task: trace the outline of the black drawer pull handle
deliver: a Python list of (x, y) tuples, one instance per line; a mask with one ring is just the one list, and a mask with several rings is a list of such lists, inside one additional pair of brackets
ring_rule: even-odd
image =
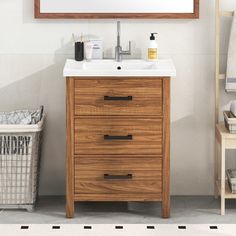
[(122, 136), (116, 136), (104, 135), (104, 140), (132, 140), (133, 138), (133, 136), (132, 135)]
[(104, 174), (104, 179), (107, 180), (123, 180), (132, 179), (133, 178), (132, 174), (122, 175), (116, 175)]
[(122, 97), (118, 96), (104, 96), (104, 100), (107, 101), (132, 101), (133, 97), (131, 96)]

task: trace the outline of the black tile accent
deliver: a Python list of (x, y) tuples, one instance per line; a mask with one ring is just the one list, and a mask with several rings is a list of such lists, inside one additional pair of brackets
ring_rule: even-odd
[(60, 229), (60, 226), (52, 226), (52, 229)]
[(218, 229), (218, 227), (216, 226), (211, 226), (208, 228), (213, 229)]
[(147, 226), (147, 229), (155, 229), (155, 226)]
[(21, 226), (21, 229), (29, 229), (29, 226)]
[(123, 226), (115, 226), (115, 229), (123, 229)]
[(92, 226), (84, 226), (84, 229), (92, 229)]
[(186, 229), (186, 226), (178, 226), (178, 229)]

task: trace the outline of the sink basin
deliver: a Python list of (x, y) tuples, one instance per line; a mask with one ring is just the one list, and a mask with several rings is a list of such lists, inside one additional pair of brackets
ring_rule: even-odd
[(166, 77), (176, 76), (176, 71), (172, 60), (168, 59), (162, 59), (155, 62), (151, 62), (143, 60), (124, 60), (121, 62), (117, 62), (113, 60), (94, 60), (90, 62), (82, 61), (83, 62), (78, 62), (74, 60), (68, 59), (64, 68), (64, 77), (75, 76), (168, 76)]
[(83, 69), (88, 70), (115, 70), (113, 71), (120, 70), (142, 70), (155, 69), (156, 67), (156, 63), (149, 63), (145, 61), (129, 61), (117, 62), (109, 61), (105, 60), (107, 61), (89, 62), (91, 63), (87, 62), (83, 63)]

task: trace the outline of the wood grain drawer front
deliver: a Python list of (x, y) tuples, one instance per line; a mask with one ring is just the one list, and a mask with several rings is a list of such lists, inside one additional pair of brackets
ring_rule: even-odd
[(90, 117), (80, 117), (75, 120), (75, 154), (82, 155), (130, 155), (162, 155), (162, 119), (136, 118), (131, 119), (119, 117), (96, 118)]
[(81, 193), (88, 194), (103, 194), (114, 193), (121, 194), (130, 193), (128, 194), (137, 193), (162, 193), (162, 159), (156, 158), (145, 159), (135, 158), (126, 158), (128, 159), (120, 158), (75, 158), (75, 194)]
[(141, 78), (133, 79), (123, 78), (114, 79), (103, 79), (100, 78), (96, 79), (75, 79), (75, 115), (145, 115), (162, 115), (162, 79)]

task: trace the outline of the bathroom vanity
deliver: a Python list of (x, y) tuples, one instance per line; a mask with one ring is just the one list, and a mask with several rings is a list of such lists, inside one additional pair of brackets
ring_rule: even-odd
[(74, 203), (80, 201), (162, 201), (162, 217), (166, 218), (170, 217), (170, 78), (176, 74), (174, 66), (171, 60), (160, 60), (156, 62), (147, 62), (143, 60), (128, 60), (120, 62), (109, 60), (86, 62), (77, 62), (73, 60), (67, 60), (64, 70), (67, 87), (67, 217), (74, 217)]

